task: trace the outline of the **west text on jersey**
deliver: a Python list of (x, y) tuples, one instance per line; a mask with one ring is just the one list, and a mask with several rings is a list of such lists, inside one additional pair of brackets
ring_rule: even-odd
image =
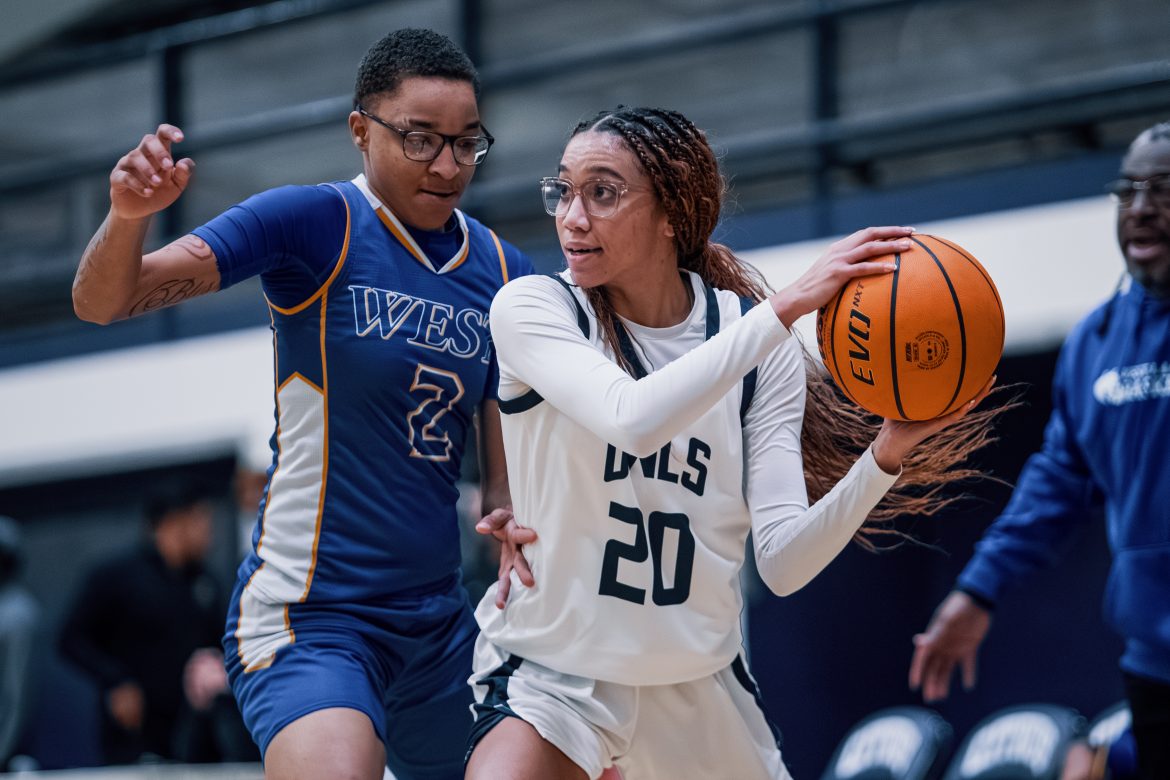
[(381, 339), (388, 340), (397, 336), (403, 336), (412, 344), (463, 358), (480, 357), (481, 362), (488, 364), (490, 357), (490, 337), (486, 312), (471, 308), (456, 309), (448, 304), (389, 290), (366, 286), (349, 285), (353, 300), (356, 336), (367, 337), (376, 329)]

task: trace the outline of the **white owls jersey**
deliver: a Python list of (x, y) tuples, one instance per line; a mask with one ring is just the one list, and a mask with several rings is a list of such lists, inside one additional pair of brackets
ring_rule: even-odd
[(695, 274), (688, 274), (695, 302), (686, 320), (669, 328), (647, 328), (623, 321), (622, 352), (633, 358), (638, 378), (624, 373), (604, 346), (590, 307), (566, 271), (561, 278), (531, 276), (508, 283), (495, 298), (489, 319), (500, 365), (499, 395), (513, 506), (517, 521), (536, 530), (540, 540), (524, 549), (537, 583), (531, 590), (514, 580), (506, 609), (495, 608), (495, 585), (476, 609), (483, 635), (499, 647), (562, 672), (630, 685), (672, 684), (709, 675), (731, 663), (741, 646), (739, 577), (748, 531), (754, 529), (757, 560), (764, 580), (779, 594), (796, 590), (823, 568), (843, 547), (893, 481), (867, 453), (832, 492), (810, 510), (804, 487), (799, 439), (805, 393), (802, 349), (765, 303), (748, 310), (734, 293), (709, 289)]

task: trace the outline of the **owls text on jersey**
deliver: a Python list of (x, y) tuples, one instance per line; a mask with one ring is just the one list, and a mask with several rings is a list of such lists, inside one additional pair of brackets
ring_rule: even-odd
[[(460, 560), (456, 503), (461, 454), (474, 415), (484, 399), (494, 399), (497, 374), (486, 317), (493, 295), (510, 276), (532, 272), (527, 259), (502, 244), (489, 229), (456, 210), (457, 230), (431, 237), (407, 230), (379, 201), (362, 178), (311, 188), (286, 188), (241, 204), (195, 232), (208, 240), (219, 262), (241, 255), (240, 265), (250, 260), (250, 245), (271, 246), (272, 266), (262, 270), (274, 331), (276, 407), (274, 462), (251, 553), (241, 566), (246, 603), (350, 602), (411, 594), (456, 577)], [(306, 290), (298, 303), (273, 302), (271, 292), (302, 266), (320, 267), (320, 257), (296, 258), (296, 252), (330, 252), (325, 280)], [(335, 211), (340, 200), (345, 223), (315, 225), (318, 212)], [(450, 256), (435, 257), (435, 248), (419, 246), (429, 241), (450, 246)], [(291, 238), (284, 223), (307, 221)], [(284, 619), (277, 608), (269, 617), (282, 628)], [(258, 607), (241, 619), (263, 619)], [(272, 240), (265, 231), (285, 231)], [(328, 229), (328, 242), (315, 238)], [(320, 208), (305, 208), (310, 197)], [(239, 224), (252, 231), (239, 236)]]
[[(476, 612), (483, 634), (500, 647), (563, 672), (631, 685), (669, 684), (703, 677), (729, 665), (741, 646), (739, 573), (748, 529), (753, 529), (762, 576), (776, 592), (791, 592), (809, 580), (838, 553), (896, 477), (883, 473), (867, 452), (831, 494), (809, 510), (803, 482), (799, 440), (805, 391), (801, 350), (766, 303), (744, 312), (737, 295), (707, 288), (695, 274), (687, 274), (696, 301), (685, 321), (661, 330), (623, 323), (633, 338), (625, 344), (649, 374), (638, 381), (621, 371), (602, 344), (595, 319), (580, 291), (548, 277), (530, 277), (507, 284), (492, 304), (491, 325), (500, 363), (500, 397), (511, 490), (517, 520), (536, 529), (541, 539), (525, 549), (538, 584), (532, 591), (514, 582), (506, 610), (497, 610), (490, 591)], [(744, 375), (762, 361), (751, 407), (741, 411)]]

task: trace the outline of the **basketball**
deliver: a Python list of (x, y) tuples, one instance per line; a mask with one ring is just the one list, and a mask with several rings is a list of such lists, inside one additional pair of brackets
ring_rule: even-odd
[(816, 335), (821, 358), (838, 388), (861, 408), (883, 417), (909, 421), (927, 420), (949, 413), (975, 397), (993, 374), (1002, 354), (1005, 330), (1003, 308), (996, 286), (982, 265), (960, 246), (936, 236), (913, 234), (911, 250), (893, 255), (897, 268), (893, 272), (851, 279), (817, 314)]

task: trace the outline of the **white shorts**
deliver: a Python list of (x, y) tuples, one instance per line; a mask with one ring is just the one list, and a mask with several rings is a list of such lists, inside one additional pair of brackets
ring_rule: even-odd
[(472, 748), (504, 717), (518, 717), (526, 722), (595, 780), (605, 768), (617, 763), (625, 780), (716, 780), (791, 780), (778, 748), (779, 735), (763, 712), (757, 687), (740, 656), (727, 667), (707, 677), (672, 685), (630, 686), (566, 674), (505, 652), (480, 635), (476, 644), (473, 675), (469, 680), (474, 690), (476, 722), (471, 737)]

